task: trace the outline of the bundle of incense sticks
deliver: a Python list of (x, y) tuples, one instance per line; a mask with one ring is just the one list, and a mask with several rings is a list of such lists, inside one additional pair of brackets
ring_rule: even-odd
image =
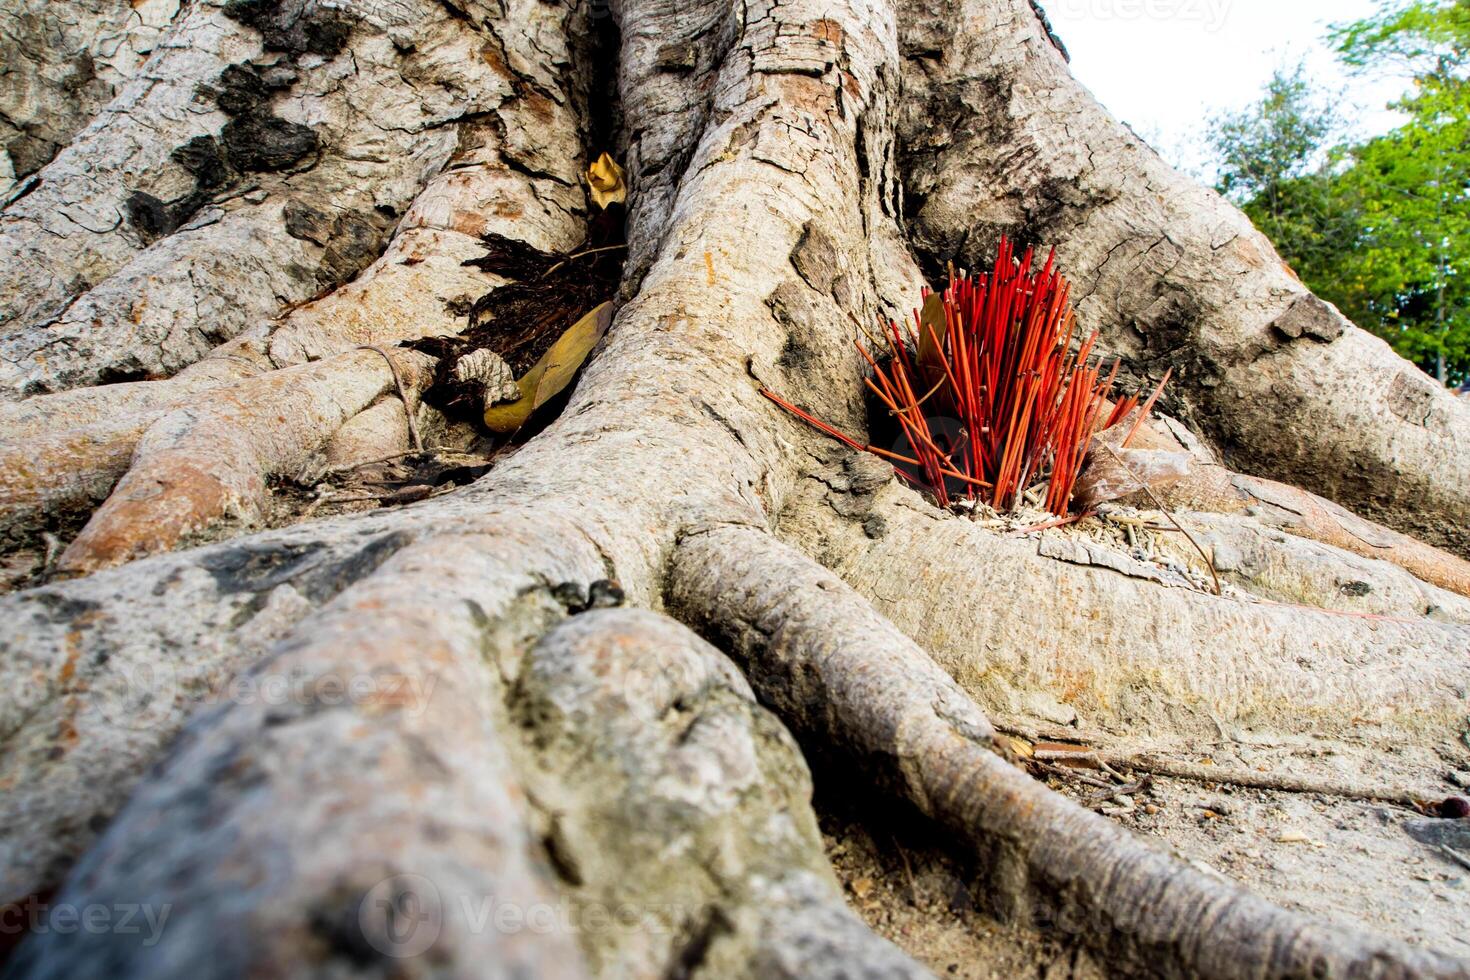
[[(925, 292), (923, 309), (915, 311), (912, 328), (888, 321), (853, 342), (873, 372), (864, 382), (900, 427), (903, 439), (895, 451), (861, 443), (766, 390), (762, 392), (775, 403), (844, 443), (891, 459), (901, 477), (933, 493), (941, 505), (948, 506), (954, 493), (986, 502), (999, 511), (1010, 511), (1027, 489), (1046, 480), (1045, 508), (1065, 516), (1093, 435), (1126, 419), (1140, 405), (1137, 394), (1110, 401), (1119, 366), (1116, 362), (1104, 377), (1101, 365), (1090, 363), (1097, 336), (1096, 331), (1074, 349), (1077, 328), (1067, 280), (1057, 271), (1054, 249), (1040, 270), (1033, 270), (1034, 252), (1028, 248), (1018, 262), (1009, 239), (1001, 238), (994, 267), (978, 276), (951, 273), (949, 286), (941, 293)], [(1148, 415), (1168, 379), (1167, 374), (1136, 418), (1125, 445)]]

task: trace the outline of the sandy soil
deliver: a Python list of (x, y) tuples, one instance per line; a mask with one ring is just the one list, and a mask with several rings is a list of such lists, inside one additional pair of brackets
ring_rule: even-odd
[(985, 910), (982, 895), (983, 877), (937, 845), (944, 833), (913, 812), (872, 812), (865, 807), (860, 820), (852, 805), (858, 794), (843, 794), (847, 801), (818, 798), (817, 807), (828, 854), (851, 906), (874, 930), (932, 969), (938, 977), (968, 980), (1010, 980), (1016, 978), (1095, 980), (1108, 975), (1079, 943), (1067, 936), (1050, 936), (998, 921)]
[[(1286, 907), (1391, 935), (1457, 956), (1470, 957), (1470, 870), (1455, 854), (1470, 858), (1470, 820), (1435, 819), (1406, 806), (1152, 776), (1146, 788), (1108, 801), (1091, 781), (1105, 774), (1084, 770), (1082, 778), (1060, 775), (1046, 777), (1053, 788), (1175, 851), (1203, 870), (1237, 880)], [(983, 872), (942, 848), (943, 832), (913, 812), (857, 810), (861, 794), (833, 791), (818, 796), (817, 805), (829, 857), (855, 910), (874, 929), (945, 978), (1101, 978), (1112, 974), (1072, 937), (1000, 922), (985, 908)], [(1465, 792), (1446, 773), (1446, 794)], [(1123, 773), (1131, 784), (1144, 774)]]

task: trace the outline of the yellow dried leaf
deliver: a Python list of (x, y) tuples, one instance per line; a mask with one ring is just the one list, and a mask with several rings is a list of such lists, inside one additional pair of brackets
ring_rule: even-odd
[(605, 209), (612, 203), (624, 203), (626, 199), (626, 186), (623, 169), (605, 151), (588, 167), (587, 178), (592, 198), (599, 208)]
[(484, 410), (484, 423), (493, 433), (512, 433), (525, 423), (533, 412), (566, 388), (598, 342), (605, 334), (612, 320), (612, 303), (603, 303), (587, 314), (561, 335), (532, 368), (516, 382), (522, 395), (514, 401), (490, 406)]
[(943, 375), (943, 362), (942, 345), (946, 337), (947, 323), (942, 293), (934, 292), (926, 300), (920, 314), (921, 323), (918, 339), (917, 360), (932, 385)]

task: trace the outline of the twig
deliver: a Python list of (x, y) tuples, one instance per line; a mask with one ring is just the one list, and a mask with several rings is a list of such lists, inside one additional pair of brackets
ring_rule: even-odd
[(1045, 771), (1066, 778), (1070, 778), (1099, 788), (1114, 789), (1113, 784), (1099, 777), (1067, 767), (1053, 764), (1034, 757), (1029, 761)]
[(1136, 771), (1196, 782), (1226, 784), (1247, 788), (1329, 796), (1347, 799), (1391, 802), (1413, 807), (1423, 799), (1406, 791), (1383, 786), (1361, 785), (1331, 780), (1316, 780), (1308, 778), (1270, 773), (1258, 773), (1174, 760), (1108, 754), (1113, 765)]
[(1059, 528), (1079, 522), (1090, 517), (1095, 516), (1095, 512), (1090, 511), (1011, 531), (1009, 536), (1014, 537), (1024, 536), (1025, 534)]
[(1095, 763), (1101, 760), (1096, 750), (1089, 749), (1082, 751), (1060, 750), (1048, 750), (1042, 749), (1033, 751), (1033, 758), (1043, 762), (1055, 762), (1064, 760)]
[(1182, 526), (1160, 500), (1149, 485), (1130, 467), (1117, 451), (1105, 443), (1099, 441), (1099, 445), (1108, 452), (1130, 477), (1134, 479), (1153, 503), (1175, 527), (1189, 540), (1204, 560), (1214, 582), (1216, 596), (1223, 595), (1223, 590), (1212, 560), (1192, 534)]
[(540, 278), (545, 279), (572, 260), (594, 254), (627, 248), (626, 243), (589, 249), (570, 254), (550, 267)]
[(333, 474), (345, 472), (373, 465), (389, 462), (406, 457), (428, 453), (433, 454), (454, 451), (442, 446), (425, 449), (407, 450), (388, 455), (383, 457), (335, 467), (328, 470), (327, 474)]
[(412, 444), (416, 452), (423, 453), (423, 446), (416, 423), (415, 413), (398, 367), (394, 359), (385, 348), (377, 345), (361, 345), (359, 349), (372, 350), (381, 355), (387, 362), (397, 389), (398, 394), (405, 410), (408, 428)]
[(1116, 798), (1134, 795), (1148, 788), (1153, 780), (1146, 775), (1145, 778), (1117, 787), (1110, 787), (1086, 801), (1086, 805), (1089, 809)]
[(380, 493), (372, 493), (343, 497), (331, 497), (322, 499), (321, 503), (336, 504), (375, 501), (383, 502), (390, 505), (408, 504), (453, 492), (459, 488), (452, 483), (437, 487), (426, 484), (408, 484), (393, 490), (386, 490)]
[[(1114, 752), (1093, 748), (1080, 752), (1051, 752), (1045, 749), (1035, 755), (1102, 763), (1124, 769), (1195, 782), (1213, 783), (1284, 792), (1311, 794), (1358, 800), (1389, 802), (1415, 808), (1425, 799), (1422, 795), (1381, 785), (1377, 786), (1229, 769), (1216, 766), (1153, 757), (1145, 752)], [(1005, 735), (1019, 737), (1033, 743), (1047, 741), (1086, 743), (1086, 738), (1079, 734), (1053, 734), (1012, 722), (992, 722), (996, 731)], [(1203, 742), (1207, 745), (1226, 745), (1230, 742)], [(1043, 760), (1040, 765), (1051, 765)]]
[(319, 503), (335, 505), (349, 503), (375, 501), (379, 501), (388, 496), (388, 491), (381, 494), (371, 494), (340, 497), (324, 497)]
[(330, 492), (325, 486), (318, 486), (314, 497), (301, 514), (301, 520), (305, 520), (313, 515), (319, 507), (325, 503), (329, 502)]

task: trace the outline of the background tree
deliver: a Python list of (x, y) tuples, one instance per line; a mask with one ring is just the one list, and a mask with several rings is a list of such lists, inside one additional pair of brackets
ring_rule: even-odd
[(1389, 341), (1395, 349), (1447, 384), (1470, 377), (1470, 298), (1463, 273), (1470, 261), (1470, 198), (1470, 135), (1465, 66), (1470, 44), (1470, 4), (1421, 0), (1407, 4), (1385, 2), (1378, 15), (1334, 28), (1331, 37), (1343, 61), (1358, 71), (1406, 73), (1414, 89), (1394, 106), (1409, 117), (1403, 125), (1382, 136), (1355, 144), (1334, 144), (1340, 125), (1301, 67), (1276, 72), (1258, 104), (1214, 120), (1210, 135), (1221, 168), (1217, 189), (1237, 202), (1306, 282), (1356, 322)]
[(1342, 294), (1350, 316), (1372, 325), (1403, 354), (1434, 374), (1441, 383), (1461, 382), (1470, 376), (1470, 284), (1465, 280), (1470, 261), (1470, 137), (1463, 86), (1429, 87), (1402, 104), (1413, 112), (1409, 123), (1352, 150), (1353, 165), (1338, 177), (1340, 194), (1357, 205), (1358, 235), (1340, 267), (1341, 286), (1328, 291)]
[(1304, 63), (1275, 71), (1259, 102), (1236, 113), (1221, 114), (1212, 119), (1208, 132), (1218, 164), (1217, 190), (1237, 203), (1305, 280), (1356, 321), (1365, 311), (1337, 272), (1355, 251), (1361, 220), (1358, 205), (1338, 178), (1344, 166), (1343, 153), (1332, 145), (1345, 126), (1334, 104), (1312, 85)]

